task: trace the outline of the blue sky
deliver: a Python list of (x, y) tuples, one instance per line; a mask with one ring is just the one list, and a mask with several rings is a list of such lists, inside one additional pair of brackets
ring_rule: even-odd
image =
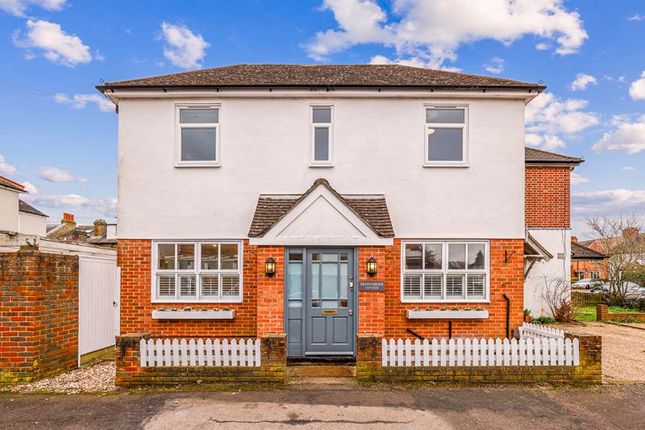
[(527, 144), (585, 158), (586, 162), (576, 170), (572, 189), (574, 233), (585, 236), (584, 217), (594, 215), (645, 214), (645, 28), (645, 4), (641, 1), (471, 0), (354, 0), (144, 1), (0, 0), (0, 114), (3, 132), (0, 142), (0, 174), (25, 183), (34, 191), (26, 198), (56, 221), (64, 210), (75, 213), (81, 221), (114, 217), (116, 205), (116, 116), (93, 88), (101, 82), (239, 63), (344, 63), (395, 62), (546, 83), (548, 90), (530, 105), (527, 114)]

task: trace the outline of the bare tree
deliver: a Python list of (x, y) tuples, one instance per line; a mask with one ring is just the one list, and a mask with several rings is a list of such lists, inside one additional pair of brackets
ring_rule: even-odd
[(575, 314), (575, 306), (571, 299), (571, 286), (561, 279), (553, 279), (549, 280), (545, 279), (546, 288), (544, 289), (543, 298), (555, 320), (559, 322), (570, 322), (574, 320)]
[(642, 218), (638, 216), (620, 217), (592, 217), (587, 219), (587, 223), (597, 238), (595, 249), (607, 255), (608, 258), (599, 263), (607, 275), (609, 286), (609, 291), (605, 293), (606, 299), (610, 304), (625, 305), (625, 298), (628, 288), (627, 280), (639, 278), (645, 270), (645, 235), (641, 234)]

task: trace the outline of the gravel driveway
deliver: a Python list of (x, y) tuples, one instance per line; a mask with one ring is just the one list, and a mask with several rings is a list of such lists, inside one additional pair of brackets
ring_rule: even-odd
[(575, 334), (592, 334), (602, 336), (602, 347), (603, 381), (611, 383), (626, 383), (645, 382), (645, 330), (635, 328), (596, 322), (590, 322), (583, 325), (575, 325), (563, 324), (558, 327)]

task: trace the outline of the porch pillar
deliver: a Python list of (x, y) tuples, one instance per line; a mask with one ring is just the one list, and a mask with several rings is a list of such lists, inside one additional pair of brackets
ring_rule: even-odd
[[(258, 246), (257, 250), (256, 269), (257, 291), (257, 334), (258, 338), (262, 338), (268, 335), (285, 335), (284, 326), (284, 247), (270, 246)], [(276, 261), (276, 273), (272, 276), (265, 275), (265, 261), (270, 257)]]

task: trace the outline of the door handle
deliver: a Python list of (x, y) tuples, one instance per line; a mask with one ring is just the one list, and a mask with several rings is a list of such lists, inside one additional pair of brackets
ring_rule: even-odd
[(349, 316), (353, 316), (353, 311), (351, 308), (348, 312)]

